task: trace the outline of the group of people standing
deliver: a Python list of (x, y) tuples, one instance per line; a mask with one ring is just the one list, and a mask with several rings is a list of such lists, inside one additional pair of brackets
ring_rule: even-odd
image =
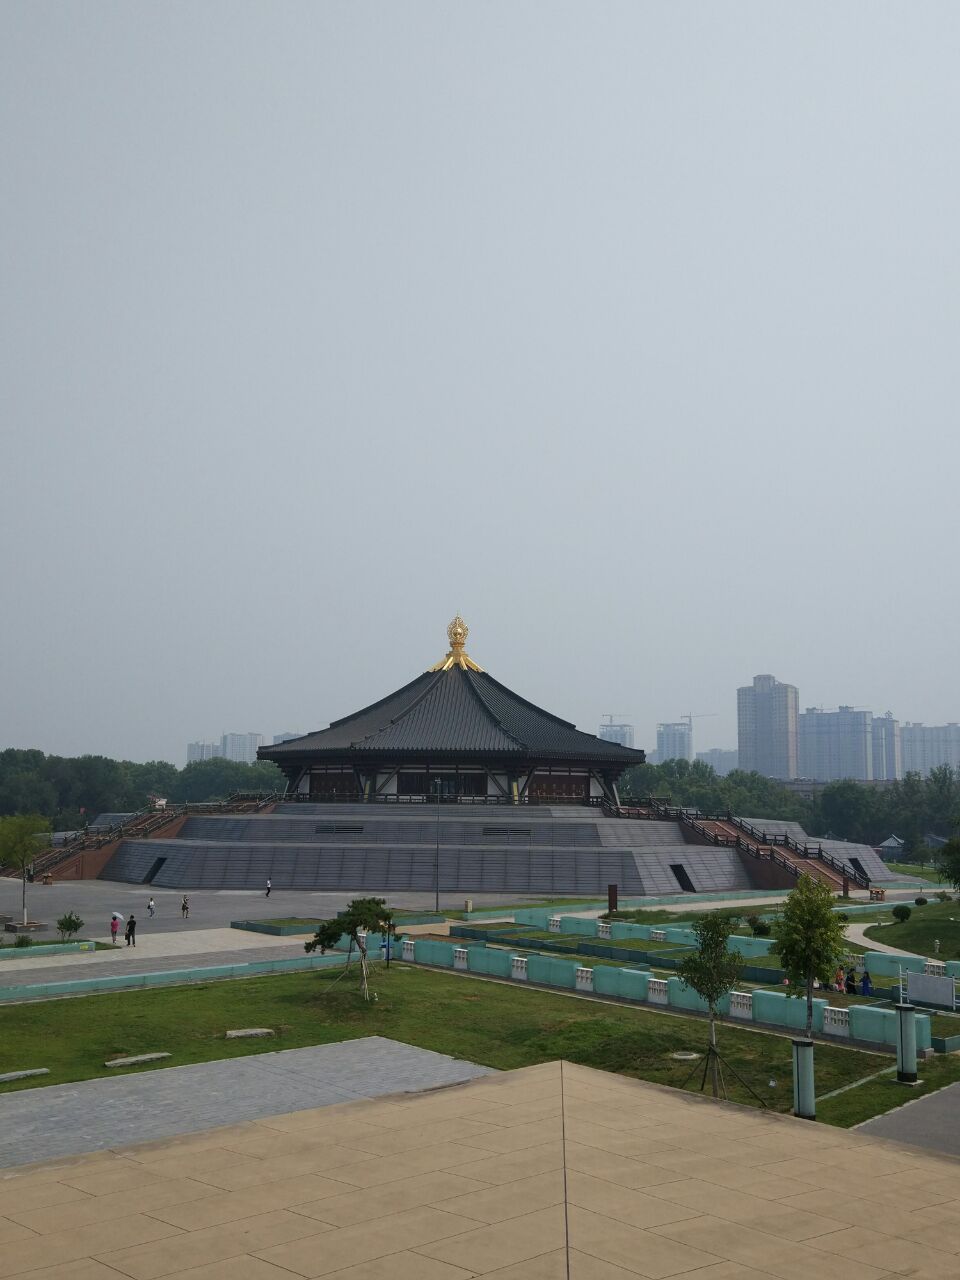
[(833, 987), (836, 992), (854, 995), (859, 994), (863, 996), (871, 996), (873, 992), (871, 979), (868, 971), (864, 971), (858, 983), (855, 969), (851, 966), (845, 973), (843, 966), (839, 966), (834, 976)]

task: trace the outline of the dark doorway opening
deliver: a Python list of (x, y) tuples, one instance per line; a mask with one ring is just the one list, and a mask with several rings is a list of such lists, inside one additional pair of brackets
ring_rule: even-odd
[(695, 887), (687, 871), (682, 864), (670, 864), (670, 868), (684, 892), (696, 892)]

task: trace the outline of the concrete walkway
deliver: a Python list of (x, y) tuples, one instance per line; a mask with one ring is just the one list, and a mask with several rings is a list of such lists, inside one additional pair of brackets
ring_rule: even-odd
[(179, 1067), (167, 1067), (116, 1077), (14, 1092), (0, 1096), (0, 1168), (156, 1140), (294, 1111), (398, 1093), (431, 1089), (491, 1074), (491, 1069), (377, 1036), (306, 1048), (258, 1054)]
[(865, 930), (873, 925), (861, 925), (849, 924), (844, 932), (844, 936), (852, 942), (863, 946), (868, 950), (886, 954), (913, 955), (919, 954), (896, 947), (886, 945), (866, 936)]
[[(960, 1125), (956, 1122), (960, 1108), (960, 1084), (954, 1083), (934, 1093), (907, 1103), (896, 1110), (860, 1124), (856, 1130), (870, 1136), (906, 1143), (960, 1157)], [(910, 1089), (904, 1086), (904, 1094), (909, 1098)], [(923, 1078), (923, 1063), (918, 1072)]]
[(127, 947), (123, 941), (108, 950), (81, 953), (68, 957), (61, 955), (31, 958), (27, 950), (21, 958), (0, 960), (0, 985), (9, 985), (21, 978), (14, 979), (8, 984), (3, 984), (3, 975), (28, 971), (46, 974), (54, 969), (67, 966), (79, 976), (81, 969), (109, 966), (109, 972), (121, 972), (142, 960), (153, 961), (159, 958), (175, 957), (180, 964), (197, 957), (203, 960), (212, 955), (239, 953), (238, 960), (247, 959), (250, 951), (270, 948), (301, 949), (309, 934), (284, 937), (227, 928), (212, 928), (188, 932), (138, 934), (136, 947)]

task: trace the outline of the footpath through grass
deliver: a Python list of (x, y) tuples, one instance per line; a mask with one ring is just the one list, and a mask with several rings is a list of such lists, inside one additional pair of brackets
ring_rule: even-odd
[[(942, 960), (960, 959), (960, 903), (952, 900), (942, 903), (934, 899), (923, 906), (917, 906), (912, 902), (904, 904), (910, 907), (911, 915), (907, 922), (878, 925), (867, 924), (864, 936), (893, 947), (931, 957), (935, 956), (934, 941), (939, 939), (940, 945), (936, 958)], [(878, 918), (891, 919), (892, 905), (877, 912)]]
[[(661, 1014), (394, 964), (389, 972), (377, 965), (373, 982), (379, 1000), (364, 1005), (353, 972), (341, 980), (339, 971), (316, 972), (8, 1006), (1, 1009), (0, 1071), (48, 1066), (49, 1077), (0, 1086), (0, 1092), (118, 1074), (102, 1065), (109, 1057), (166, 1050), (172, 1054), (165, 1067), (378, 1035), (501, 1069), (512, 1069), (560, 1058), (666, 1085), (682, 1086), (694, 1064), (673, 1059), (675, 1052), (703, 1052), (709, 1032), (705, 1020)], [(791, 1110), (791, 1040), (724, 1024), (719, 1031), (720, 1049), (732, 1068), (776, 1111)], [(880, 1070), (890, 1058), (857, 1050), (817, 1044), (817, 1092), (827, 1092)], [(268, 1041), (225, 1041), (225, 1030), (253, 1025), (275, 1028), (277, 1037)], [(730, 1099), (754, 1105), (751, 1095), (730, 1076)], [(688, 1086), (698, 1088), (699, 1075)]]

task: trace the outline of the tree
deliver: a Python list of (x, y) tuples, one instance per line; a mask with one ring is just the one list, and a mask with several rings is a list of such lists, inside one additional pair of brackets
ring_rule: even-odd
[(954, 889), (960, 892), (960, 835), (955, 835), (937, 850), (935, 855), (937, 871), (940, 877), (953, 885)]
[(805, 992), (807, 1002), (806, 1035), (812, 1034), (814, 981), (818, 981), (825, 987), (831, 982), (837, 965), (845, 955), (844, 923), (833, 910), (833, 897), (827, 885), (801, 874), (795, 889), (789, 894), (782, 911), (773, 924), (774, 943), (772, 949), (779, 958), (791, 985), (790, 994), (799, 997)]
[(12, 865), (20, 874), (22, 882), (22, 924), (27, 924), (26, 889), (29, 869), (42, 845), (43, 839), (49, 831), (50, 825), (46, 819), (37, 815), (19, 815), (0, 818), (0, 865)]
[(65, 942), (83, 928), (85, 922), (81, 919), (77, 913), (71, 910), (58, 919), (56, 923), (61, 942)]
[(736, 985), (743, 969), (743, 955), (738, 951), (727, 948), (732, 926), (732, 920), (718, 913), (705, 915), (694, 923), (694, 930), (697, 940), (697, 950), (682, 961), (678, 969), (678, 975), (683, 983), (693, 989), (707, 1002), (709, 1015), (709, 1055), (713, 1096), (718, 1097), (720, 1092), (719, 1060), (717, 1053), (716, 1021), (718, 1004)]
[(897, 923), (904, 923), (911, 917), (911, 908), (903, 904), (898, 904), (893, 907), (891, 914)]
[(366, 933), (385, 933), (390, 940), (395, 931), (392, 912), (388, 909), (384, 900), (379, 898), (353, 899), (336, 917), (321, 923), (313, 938), (304, 944), (305, 951), (312, 952), (319, 948), (322, 954), (335, 948), (343, 937), (350, 939), (350, 949), (356, 946), (360, 959), (362, 993), (365, 1000), (370, 1000), (368, 956), (366, 944)]

